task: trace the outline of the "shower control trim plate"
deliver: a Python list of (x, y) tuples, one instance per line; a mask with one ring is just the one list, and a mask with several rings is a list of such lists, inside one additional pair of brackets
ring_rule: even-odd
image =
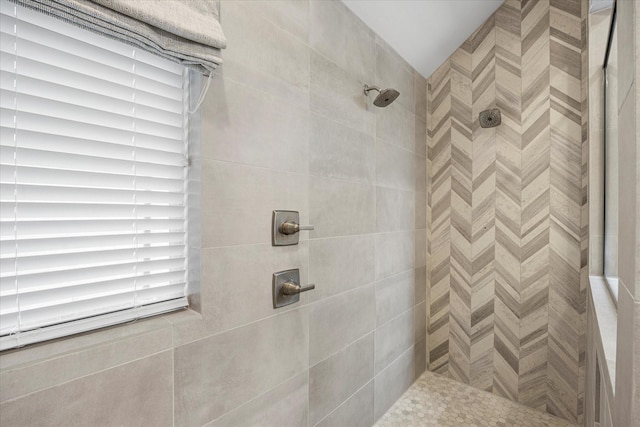
[(272, 286), (273, 304), (274, 309), (289, 305), (300, 301), (300, 293), (314, 289), (315, 285), (312, 284), (304, 287), (300, 286), (300, 278), (299, 269), (292, 269), (288, 270), (282, 271), (273, 274)]
[(280, 246), (297, 245), (299, 242), (299, 232), (305, 230), (312, 230), (315, 228), (311, 225), (299, 225), (299, 211), (274, 210), (272, 217), (272, 246)]

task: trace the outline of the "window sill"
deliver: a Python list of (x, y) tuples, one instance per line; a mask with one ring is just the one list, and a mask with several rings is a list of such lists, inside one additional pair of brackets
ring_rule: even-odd
[(606, 277), (606, 276), (603, 278), (607, 285), (607, 287), (610, 293), (613, 298), (613, 301), (617, 308), (618, 294), (618, 287), (619, 279), (616, 277)]
[(596, 343), (596, 350), (601, 364), (600, 368), (608, 390), (612, 397), (615, 391), (616, 361), (617, 335), (617, 305), (610, 288), (606, 280), (603, 276), (589, 276), (591, 301), (590, 304), (593, 308), (595, 326), (596, 330), (593, 333)]
[[(105, 347), (138, 339), (142, 339), (146, 336), (154, 336), (158, 340), (155, 345), (149, 347), (144, 354), (132, 354), (130, 358), (119, 358), (119, 363), (125, 363), (138, 357), (173, 348), (173, 327), (178, 324), (201, 320), (203, 316), (189, 308), (111, 326), (78, 334), (7, 350), (0, 353), (0, 373), (17, 368), (61, 358), (82, 353), (89, 354), (102, 351)], [(101, 366), (105, 368), (109, 366)]]

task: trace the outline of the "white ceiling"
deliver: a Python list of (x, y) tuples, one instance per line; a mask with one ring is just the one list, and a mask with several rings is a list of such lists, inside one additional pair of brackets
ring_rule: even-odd
[(503, 2), (503, 0), (342, 0), (346, 5), (420, 73), (425, 77), (429, 77)]
[(590, 13), (594, 13), (604, 9), (612, 7), (613, 3), (613, 0), (591, 0), (590, 3)]

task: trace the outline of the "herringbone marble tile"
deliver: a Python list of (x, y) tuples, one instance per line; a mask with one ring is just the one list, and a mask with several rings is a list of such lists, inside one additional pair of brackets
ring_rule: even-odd
[[(429, 369), (532, 407), (578, 422), (582, 419), (584, 364), (584, 330), (587, 238), (586, 163), (587, 156), (586, 107), (586, 0), (508, 0), (428, 79), (428, 169), (430, 181), (428, 189), (429, 264), (428, 285), (430, 304), (428, 316)], [(479, 128), (478, 112), (495, 106), (502, 111), (502, 125), (491, 129)]]
[(430, 78), (428, 84), (429, 127), (428, 132), (428, 153), (427, 162), (429, 178), (428, 199), (428, 225), (430, 238), (428, 244), (429, 269), (427, 276), (428, 283), (429, 309), (428, 338), (429, 342), (428, 363), (432, 371), (444, 373), (448, 371), (449, 349), (450, 273), (450, 261), (451, 247), (450, 243), (451, 183), (451, 95), (450, 64), (447, 60)]

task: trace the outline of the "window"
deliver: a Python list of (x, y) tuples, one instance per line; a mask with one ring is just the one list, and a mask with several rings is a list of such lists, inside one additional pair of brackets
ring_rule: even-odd
[(617, 56), (616, 10), (615, 6), (612, 13), (611, 26), (603, 70), (605, 83), (604, 100), (604, 121), (605, 125), (604, 136), (604, 248), (604, 275), (613, 296), (617, 301), (618, 291), (618, 209), (619, 204), (618, 147), (618, 86), (617, 82), (618, 66)]
[(187, 164), (189, 72), (182, 66), (120, 42), (103, 37), (32, 10), (1, 1), (1, 74), (0, 203), (1, 207), (0, 302), (0, 350), (119, 323), (187, 306)]

